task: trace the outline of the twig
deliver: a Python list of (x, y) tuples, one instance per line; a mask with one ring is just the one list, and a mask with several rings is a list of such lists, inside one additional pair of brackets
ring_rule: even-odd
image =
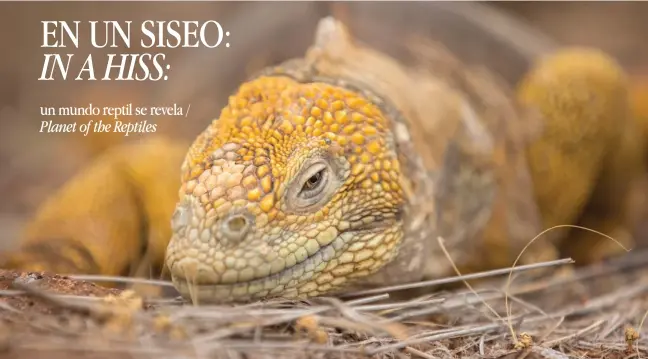
[(614, 314), (614, 316), (610, 319), (608, 319), (609, 325), (600, 332), (597, 338), (600, 339), (604, 339), (608, 337), (611, 333), (617, 329), (623, 324), (624, 320), (619, 314)]
[(340, 297), (353, 297), (374, 294), (412, 289), (459, 282), (469, 280), (485, 278), (501, 275), (509, 274), (511, 271), (515, 272), (519, 272), (555, 266), (570, 264), (574, 263), (573, 259), (569, 258), (565, 258), (557, 260), (518, 266), (512, 269), (510, 268), (505, 268), (475, 273), (432, 280), (416, 282), (398, 285), (377, 288), (347, 293), (340, 295)]
[(444, 303), (443, 302), (447, 299), (443, 298), (433, 299), (422, 301), (411, 301), (391, 303), (384, 304), (368, 305), (363, 305), (354, 307), (355, 310), (364, 311), (379, 311), (391, 309), (402, 309), (406, 308), (417, 307), (427, 305)]
[(597, 328), (607, 321), (604, 320), (598, 320), (593, 324), (574, 333), (570, 335), (559, 338), (543, 343), (544, 346), (552, 347), (561, 343), (581, 336)]
[(365, 304), (385, 299), (389, 299), (389, 297), (390, 297), (388, 293), (384, 293), (382, 294), (376, 295), (369, 297), (346, 301), (345, 303), (348, 305), (358, 305)]
[(425, 359), (435, 359), (437, 358), (429, 354), (423, 352), (414, 348), (408, 346), (408, 347), (405, 348), (405, 351), (409, 352), (410, 354), (418, 356)]
[(165, 287), (175, 288), (172, 282), (168, 281), (148, 279), (144, 278), (130, 277), (117, 276), (99, 275), (65, 275), (66, 277), (77, 280), (81, 280), (93, 282), (116, 282), (121, 283), (144, 284), (153, 285)]
[[(49, 296), (63, 300), (67, 300), (81, 302), (98, 302), (103, 299), (100, 297), (94, 297), (90, 296), (74, 295), (54, 293), (47, 293)], [(149, 299), (145, 299), (142, 301), (146, 304), (166, 305), (175, 304), (178, 303), (176, 299), (164, 298), (151, 298)], [(0, 297), (12, 297), (25, 295), (30, 294), (23, 290), (17, 290), (8, 289), (4, 290), (0, 290)]]

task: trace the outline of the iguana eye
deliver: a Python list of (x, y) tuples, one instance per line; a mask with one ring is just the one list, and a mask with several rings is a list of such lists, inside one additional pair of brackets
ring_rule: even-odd
[(285, 191), (286, 209), (287, 213), (306, 213), (315, 211), (325, 205), (335, 194), (342, 183), (342, 179), (337, 171), (338, 168), (332, 159), (320, 157), (312, 159), (305, 164), (303, 168), (289, 184), (289, 189)]
[(328, 179), (328, 168), (321, 164), (317, 164), (309, 168), (308, 172), (310, 175), (306, 180), (303, 185), (300, 192), (299, 197), (305, 198), (305, 199), (314, 197), (320, 194), (326, 186), (326, 183)]

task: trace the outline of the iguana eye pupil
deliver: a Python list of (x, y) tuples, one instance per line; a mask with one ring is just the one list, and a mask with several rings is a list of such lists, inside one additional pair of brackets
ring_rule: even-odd
[(304, 186), (305, 191), (306, 190), (311, 190), (317, 187), (321, 181), (323, 174), (324, 169), (312, 175), (305, 183)]

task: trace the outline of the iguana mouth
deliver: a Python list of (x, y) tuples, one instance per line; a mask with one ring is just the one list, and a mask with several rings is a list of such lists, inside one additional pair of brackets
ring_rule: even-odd
[[(223, 283), (209, 282), (201, 272), (212, 270), (209, 266), (203, 267), (195, 258), (184, 258), (175, 263), (172, 278), (173, 283), (183, 296), (211, 302), (242, 302), (259, 299), (273, 297), (291, 298), (300, 297), (300, 292), (306, 291), (312, 292), (308, 286), (317, 286), (328, 291), (345, 283), (351, 278), (347, 277), (349, 270), (337, 271), (340, 275), (343, 271), (345, 275), (332, 278), (333, 283), (327, 283), (326, 277), (335, 275), (326, 274), (335, 270), (336, 266), (347, 264), (354, 265), (349, 269), (356, 269), (355, 262), (348, 260), (349, 249), (361, 247), (355, 243), (367, 242), (381, 237), (383, 232), (392, 227), (393, 223), (378, 221), (355, 228), (341, 231), (335, 239), (301, 261), (278, 272), (264, 277), (230, 283)], [(198, 271), (195, 282), (191, 280), (189, 275), (179, 275), (183, 267), (194, 267), (198, 265)]]
[[(181, 293), (187, 293), (193, 296), (192, 291), (197, 291), (198, 297), (217, 301), (221, 299), (225, 301), (238, 300), (245, 301), (280, 294), (286, 298), (297, 296), (297, 287), (301, 281), (307, 280), (318, 274), (324, 269), (320, 264), (326, 264), (338, 254), (335, 248), (344, 246), (344, 241), (339, 235), (333, 242), (321, 248), (301, 262), (268, 276), (251, 280), (225, 284), (221, 283), (210, 283), (202, 280), (194, 283), (181, 276), (172, 276), (172, 280)], [(187, 258), (176, 263), (181, 266), (186, 263)]]

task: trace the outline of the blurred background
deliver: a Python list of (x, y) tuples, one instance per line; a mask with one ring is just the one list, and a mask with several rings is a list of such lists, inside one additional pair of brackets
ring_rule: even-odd
[[(363, 41), (407, 62), (406, 38), (428, 36), (442, 41), (467, 62), (484, 64), (514, 84), (534, 58), (560, 44), (576, 44), (599, 47), (616, 57), (630, 73), (639, 95), (648, 84), (648, 43), (644, 37), (648, 32), (648, 2), (491, 2), (487, 3), (443, 2), (362, 2), (344, 3), (322, 2), (194, 2), (190, 3), (154, 2), (28, 2), (12, 3), (2, 2), (0, 6), (0, 42), (2, 49), (0, 62), (0, 249), (9, 245), (18, 237), (25, 222), (43, 200), (105, 148), (123, 141), (137, 141), (138, 136), (95, 134), (84, 137), (80, 133), (56, 134), (40, 134), (40, 106), (84, 106), (91, 102), (100, 106), (118, 106), (128, 103), (145, 105), (192, 104), (189, 117), (159, 117), (149, 120), (158, 123), (158, 132), (190, 141), (217, 116), (229, 93), (251, 73), (267, 65), (301, 55), (311, 42), (318, 19), (331, 13), (348, 25), (353, 33)], [(215, 49), (163, 49), (171, 66), (168, 81), (153, 82), (75, 81), (38, 81), (46, 48), (42, 50), (42, 20), (132, 20), (135, 29), (146, 19), (163, 20), (218, 20), (231, 35), (228, 39), (230, 47), (221, 46)], [(124, 52), (152, 52), (144, 49), (92, 49), (82, 40), (83, 47), (73, 52), (83, 59), (89, 53), (101, 55)], [(71, 123), (82, 118), (51, 118), (58, 123)], [(639, 105), (647, 102), (638, 98)]]

